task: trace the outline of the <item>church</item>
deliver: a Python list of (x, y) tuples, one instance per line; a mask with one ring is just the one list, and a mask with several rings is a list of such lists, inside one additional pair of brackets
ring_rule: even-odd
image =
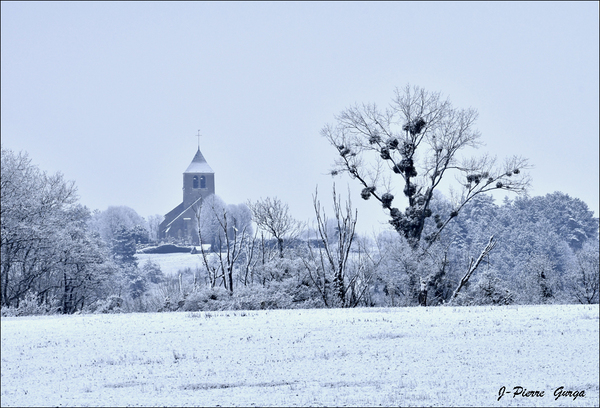
[(183, 173), (183, 202), (166, 214), (164, 220), (159, 227), (160, 234), (159, 239), (165, 241), (176, 241), (182, 243), (190, 243), (197, 246), (199, 242), (197, 227), (196, 211), (201, 205), (204, 199), (215, 193), (215, 181), (214, 172), (205, 159), (199, 147), (191, 163)]

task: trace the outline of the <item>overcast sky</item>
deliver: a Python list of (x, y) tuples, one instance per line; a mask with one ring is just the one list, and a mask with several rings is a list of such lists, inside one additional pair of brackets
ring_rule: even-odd
[(216, 193), (230, 205), (275, 195), (288, 204), (294, 217), (306, 221), (313, 218), (312, 196), (317, 185), (326, 204), (334, 180), (338, 190), (352, 189), (352, 201), (359, 211), (359, 227), (364, 232), (383, 229), (387, 218), (375, 201), (362, 202), (357, 184), (348, 178), (327, 176), (337, 152), (319, 135), (323, 125), (334, 122), (334, 115), (355, 103), (374, 102), (385, 108), (397, 88), (409, 83), (448, 96), (456, 107), (472, 107), (480, 111), (477, 126), (486, 145), (479, 149), (502, 158), (516, 153), (531, 159), (534, 196), (560, 191), (583, 200), (599, 216), (599, 15), (597, 2), (540, 2), (442, 3), (372, 2), (232, 3), (2, 2), (1, 11), (1, 146), (17, 151), (26, 150), (35, 164), (51, 173), (60, 171), (79, 188), (80, 202), (93, 210), (119, 204), (132, 207), (142, 216), (167, 213), (182, 201), (182, 175), (197, 150), (197, 129), (201, 129), (201, 151), (215, 172)]

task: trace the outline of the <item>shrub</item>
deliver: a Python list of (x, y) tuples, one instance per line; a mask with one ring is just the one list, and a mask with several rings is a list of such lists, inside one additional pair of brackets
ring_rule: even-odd
[(280, 309), (308, 308), (323, 307), (322, 302), (315, 289), (306, 282), (291, 277), (280, 281), (271, 281), (267, 286), (259, 285), (238, 286), (232, 294), (222, 287), (211, 288), (205, 287), (188, 295), (183, 305), (171, 310), (198, 311), (245, 310)]
[(20, 300), (18, 307), (2, 307), (1, 312), (2, 317), (28, 316), (33, 315), (43, 315), (51, 313), (50, 309), (45, 305), (40, 303), (38, 299), (38, 295), (30, 291), (29, 291), (22, 300)]
[(119, 313), (123, 312), (123, 307), (124, 301), (120, 296), (112, 295), (107, 298), (108, 299), (100, 300), (89, 306), (89, 310), (94, 313)]
[(454, 304), (459, 305), (508, 305), (514, 303), (514, 299), (512, 294), (503, 281), (497, 277), (497, 272), (489, 271), (483, 271), (475, 283), (471, 287), (468, 283), (467, 290), (459, 294)]
[(185, 311), (210, 311), (227, 310), (230, 302), (230, 294), (225, 288), (221, 287), (209, 288), (211, 287), (205, 287), (188, 295), (181, 309)]
[(164, 274), (161, 269), (159, 264), (148, 259), (142, 267), (142, 272), (151, 283), (157, 284), (163, 281), (165, 278)]

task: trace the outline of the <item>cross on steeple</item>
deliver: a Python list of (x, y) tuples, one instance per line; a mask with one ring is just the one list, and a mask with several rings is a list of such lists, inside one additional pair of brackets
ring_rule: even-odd
[(198, 130), (198, 135), (197, 133), (198, 141), (198, 150), (200, 147), (200, 138), (202, 135), (200, 134), (200, 130)]

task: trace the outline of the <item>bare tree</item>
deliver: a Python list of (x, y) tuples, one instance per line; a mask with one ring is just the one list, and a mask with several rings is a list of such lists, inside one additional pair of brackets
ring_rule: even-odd
[(159, 235), (160, 229), (160, 225), (164, 219), (163, 215), (156, 214), (147, 217), (148, 231), (150, 240), (154, 242), (158, 242), (160, 234)]
[[(430, 206), (433, 194), (447, 174), (454, 173), (459, 183), (460, 192), (454, 196), (454, 210), (444, 219), (438, 213), (434, 216), (438, 230), (425, 238), (428, 243), (434, 242), (451, 219), (457, 216), (462, 208), (475, 196), (494, 190), (505, 190), (524, 194), (529, 184), (529, 177), (522, 171), (530, 167), (527, 160), (516, 156), (506, 160), (503, 165), (497, 166), (496, 159), (487, 156), (477, 159), (459, 160), (458, 153), (466, 149), (480, 146), (480, 133), (473, 128), (478, 115), (474, 109), (455, 109), (448, 100), (442, 100), (440, 94), (428, 92), (420, 88), (407, 86), (402, 90), (398, 90), (389, 109), (381, 110), (373, 104), (350, 107), (336, 116), (337, 124), (324, 126), (322, 134), (337, 150), (338, 156), (331, 174), (347, 173), (364, 187), (361, 194), (363, 199), (375, 198), (389, 214), (392, 226), (416, 248), (421, 240), (426, 220), (433, 215)], [(408, 205), (405, 211), (393, 206), (392, 177), (396, 177), (400, 180)]]
[(202, 221), (208, 217), (213, 220), (216, 230), (213, 238), (214, 242), (212, 246), (216, 257), (216, 262), (212, 262), (209, 258), (209, 253), (205, 250), (203, 245), (200, 245), (202, 258), (208, 273), (211, 287), (214, 287), (220, 278), (224, 287), (233, 294), (234, 270), (250, 236), (251, 232), (251, 224), (248, 222), (244, 222), (240, 219), (249, 217), (244, 217), (243, 212), (235, 206), (226, 206), (218, 205), (218, 202), (214, 200), (206, 200), (204, 204), (195, 209), (197, 222), (199, 226), (198, 231), (201, 244), (203, 237)]
[[(258, 244), (258, 238), (257, 240), (258, 229), (251, 238), (250, 235), (244, 242), (244, 246), (242, 250), (244, 254), (242, 267), (243, 277), (240, 273), (240, 282), (245, 286), (254, 283), (254, 271), (255, 267), (258, 262), (255, 256), (255, 252), (257, 248)], [(263, 262), (264, 265), (264, 259)]]
[[(318, 199), (317, 190), (313, 198), (313, 204), (315, 212), (317, 225), (316, 237), (319, 244), (314, 247), (308, 242), (309, 254), (308, 259), (303, 259), (310, 278), (317, 288), (326, 306), (351, 307), (357, 306), (368, 288), (371, 276), (370, 272), (366, 270), (360, 251), (356, 253), (355, 259), (351, 259), (353, 245), (355, 241), (355, 230), (357, 219), (357, 210), (352, 210), (350, 198), (343, 208), (340, 199), (336, 193), (333, 185), (334, 229), (328, 228), (330, 224)], [(332, 231), (335, 236), (331, 235)]]
[(295, 238), (302, 230), (303, 224), (292, 217), (289, 213), (288, 205), (281, 202), (277, 197), (273, 198), (267, 197), (268, 198), (259, 200), (255, 203), (249, 203), (248, 205), (252, 212), (253, 221), (257, 224), (258, 228), (273, 236), (277, 242), (280, 258), (284, 258), (284, 241)]
[(464, 276), (460, 281), (459, 284), (451, 296), (450, 301), (451, 302), (457, 297), (461, 290), (466, 285), (473, 274), (480, 264), (489, 254), (493, 249), (496, 245), (496, 241), (495, 241), (493, 236), (491, 236), (488, 243), (481, 253), (477, 260), (471, 258), (468, 269)]
[[(480, 144), (481, 134), (473, 127), (479, 114), (473, 109), (458, 109), (453, 107), (449, 100), (443, 100), (440, 94), (429, 92), (417, 87), (406, 86), (403, 90), (396, 89), (396, 94), (389, 108), (381, 110), (374, 104), (356, 105), (345, 110), (336, 116), (337, 124), (324, 126), (321, 133), (337, 150), (338, 156), (331, 174), (347, 173), (364, 187), (360, 195), (366, 200), (374, 197), (388, 213), (392, 227), (407, 240), (418, 259), (423, 259), (431, 247), (451, 220), (457, 216), (467, 203), (480, 194), (496, 190), (504, 190), (522, 194), (526, 193), (530, 180), (525, 170), (531, 167), (526, 159), (516, 156), (506, 159), (503, 164), (497, 166), (495, 158), (485, 155), (479, 158), (460, 159), (458, 154), (469, 148), (477, 148)], [(434, 193), (446, 176), (453, 174), (458, 182), (458, 192), (452, 194), (453, 208), (447, 215), (433, 214), (431, 205)], [(393, 180), (399, 180), (408, 206), (403, 211), (394, 205)], [(433, 280), (434, 272), (422, 278), (419, 296), (420, 304), (426, 304), (426, 288)], [(423, 237), (426, 220), (433, 216), (435, 230)]]
[(575, 265), (571, 273), (568, 275), (567, 288), (571, 295), (581, 304), (590, 304), (599, 303), (600, 283), (600, 271), (599, 252), (598, 241), (594, 242), (587, 242), (583, 244), (583, 248), (575, 254)]

